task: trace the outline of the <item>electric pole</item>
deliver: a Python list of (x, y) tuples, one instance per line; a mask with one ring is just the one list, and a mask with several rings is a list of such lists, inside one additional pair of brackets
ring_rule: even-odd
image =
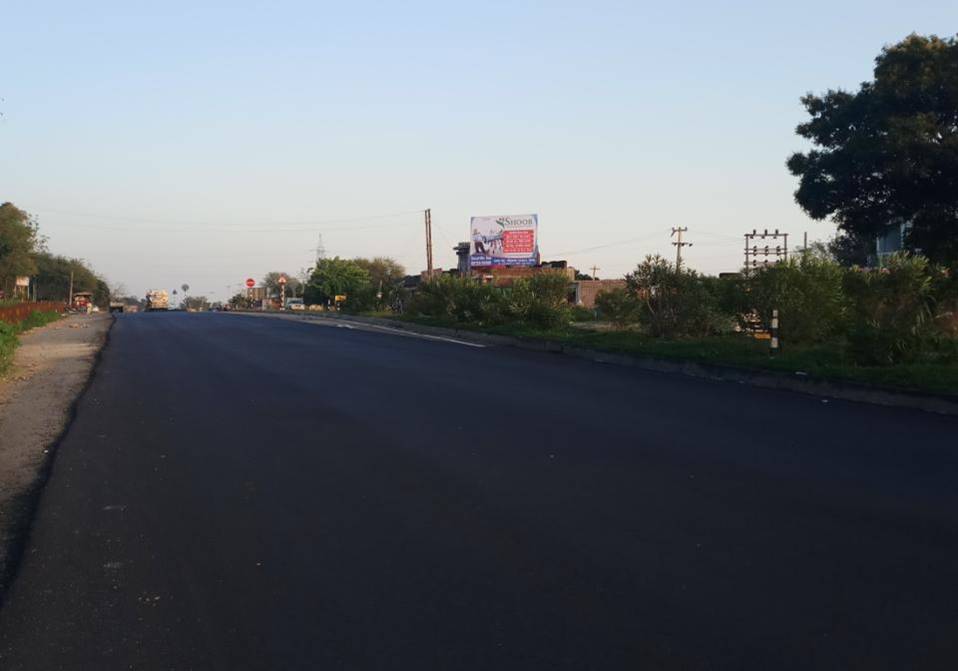
[(424, 211), (425, 219), (425, 233), (426, 247), (427, 269), (427, 278), (432, 280), (433, 272), (432, 241), (431, 222), (431, 209), (427, 209)]
[(682, 248), (686, 246), (691, 247), (693, 243), (687, 242), (683, 242), (683, 233), (688, 231), (688, 227), (679, 227), (677, 228), (673, 227), (671, 237), (677, 235), (677, 240), (672, 242), (672, 245), (676, 246), (676, 269), (677, 273), (681, 269), (682, 255)]
[(69, 295), (68, 306), (71, 307), (73, 306), (73, 291), (74, 275), (74, 271), (71, 270), (70, 274), (69, 289)]
[(597, 269), (601, 269), (594, 265), (591, 267), (592, 273), (592, 279), (594, 280), (598, 280), (597, 273)]

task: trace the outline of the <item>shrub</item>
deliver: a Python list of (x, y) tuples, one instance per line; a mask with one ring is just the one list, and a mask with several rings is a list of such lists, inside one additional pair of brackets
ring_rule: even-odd
[(949, 268), (938, 268), (932, 274), (932, 287), (935, 303), (935, 325), (941, 336), (947, 338), (958, 339), (958, 263)]
[(608, 320), (617, 328), (624, 328), (639, 321), (642, 305), (634, 295), (624, 288), (615, 288), (599, 293), (596, 297), (596, 307), (604, 318)]
[(422, 283), (410, 301), (409, 310), (410, 314), (478, 325), (490, 325), (500, 323), (502, 319), (501, 297), (498, 291), (489, 285), (482, 284), (472, 279), (442, 275)]
[(767, 327), (770, 323), (773, 309), (779, 311), (780, 336), (787, 342), (814, 343), (826, 341), (843, 332), (846, 324), (847, 303), (843, 289), (844, 268), (824, 254), (811, 252), (802, 256), (754, 271), (746, 282), (747, 302)]
[(626, 276), (628, 291), (639, 303), (639, 321), (647, 328), (650, 335), (670, 337), (695, 336), (706, 336), (727, 330), (731, 321), (730, 317), (721, 311), (717, 295), (718, 284), (693, 271), (677, 269), (660, 255), (649, 255), (633, 272)]
[(885, 266), (877, 270), (852, 269), (845, 276), (844, 287), (850, 301), (850, 326), (848, 334), (849, 353), (860, 364), (890, 364), (913, 359), (932, 345), (935, 335), (934, 304), (932, 269), (927, 259), (909, 254), (897, 254), (888, 259)]
[(527, 278), (522, 278), (515, 281), (511, 287), (503, 291), (503, 316), (506, 320), (546, 329), (568, 324), (571, 318), (571, 307), (568, 301), (570, 283), (564, 274), (557, 272), (542, 272)]
[(0, 320), (0, 374), (4, 373), (7, 369), (12, 361), (14, 352), (18, 344), (17, 335), (17, 328), (13, 325)]
[(573, 322), (585, 322), (594, 321), (596, 318), (595, 311), (580, 305), (576, 305), (571, 307), (570, 320)]

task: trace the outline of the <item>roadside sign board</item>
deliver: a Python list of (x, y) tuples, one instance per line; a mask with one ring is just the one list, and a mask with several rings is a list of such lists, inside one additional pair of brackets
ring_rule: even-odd
[(470, 263), (471, 268), (498, 266), (533, 266), (539, 263), (538, 236), (538, 214), (533, 214), (521, 215), (485, 216), (472, 217), (470, 222), (471, 240)]
[(285, 285), (287, 282), (287, 278), (284, 276), (280, 276), (278, 280), (278, 283), (282, 285)]
[(249, 288), (253, 288), (255, 285), (255, 280), (249, 277), (246, 281), (246, 286)]
[(335, 295), (334, 299), (336, 303), (345, 302), (348, 296), (344, 295)]

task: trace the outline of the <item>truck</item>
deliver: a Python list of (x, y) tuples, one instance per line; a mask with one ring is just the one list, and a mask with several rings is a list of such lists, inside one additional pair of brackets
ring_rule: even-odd
[(146, 296), (146, 311), (165, 311), (169, 309), (169, 293), (165, 290), (154, 290), (148, 292)]

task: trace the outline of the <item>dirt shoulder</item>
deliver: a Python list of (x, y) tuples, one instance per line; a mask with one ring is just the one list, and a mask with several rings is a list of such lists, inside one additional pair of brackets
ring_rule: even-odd
[(21, 335), (12, 368), (0, 378), (0, 591), (12, 572), (16, 544), (22, 540), (35, 496), (43, 482), (52, 447), (68, 423), (73, 405), (86, 384), (113, 320), (109, 314), (70, 316)]

